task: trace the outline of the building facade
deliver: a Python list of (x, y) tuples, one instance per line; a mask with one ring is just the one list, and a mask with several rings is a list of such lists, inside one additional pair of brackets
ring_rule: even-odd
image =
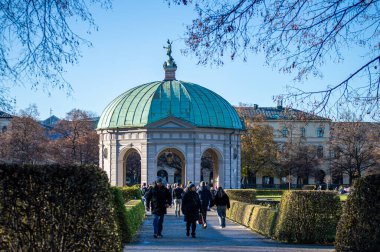
[[(316, 152), (316, 156), (320, 161), (315, 169), (316, 172), (307, 176), (298, 176), (296, 173), (289, 177), (279, 177), (263, 173), (256, 173), (253, 181), (254, 187), (281, 187), (286, 188), (290, 181), (293, 187), (301, 187), (305, 184), (332, 183), (330, 160), (330, 155), (329, 144), (331, 120), (330, 119), (310, 114), (300, 110), (283, 108), (282, 103), (275, 107), (259, 107), (258, 105), (243, 107), (236, 107), (236, 109), (244, 120), (261, 125), (268, 125), (273, 129), (274, 141), (277, 145), (279, 149), (284, 148), (285, 144), (293, 141), (294, 142), (302, 140), (303, 144), (314, 147)], [(324, 181), (319, 181), (322, 177)]]
[(169, 59), (164, 63), (165, 80), (148, 83), (138, 86), (122, 94), (111, 102), (105, 109), (100, 118), (97, 129), (100, 139), (99, 145), (100, 149), (99, 164), (106, 172), (112, 185), (120, 186), (144, 183), (152, 183), (159, 177), (163, 178), (169, 183), (181, 183), (206, 181), (215, 186), (222, 186), (226, 188), (240, 188), (240, 134), (243, 129), (243, 125), (235, 109), (224, 99), (215, 93), (197, 84), (176, 80), (175, 75), (177, 67), (168, 49)]
[(5, 112), (1, 111), (0, 112), (0, 133), (4, 133), (7, 130), (10, 123), (13, 117), (13, 116)]

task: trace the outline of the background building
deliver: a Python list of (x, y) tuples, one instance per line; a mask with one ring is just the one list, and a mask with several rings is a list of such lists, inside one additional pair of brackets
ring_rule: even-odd
[(306, 184), (331, 183), (331, 172), (329, 158), (329, 141), (331, 120), (327, 118), (317, 116), (300, 110), (283, 108), (281, 102), (275, 107), (259, 107), (258, 105), (243, 107), (245, 106), (235, 107), (240, 115), (248, 124), (269, 125), (273, 130), (273, 136), (279, 152), (286, 152), (286, 149), (293, 144), (302, 142), (305, 147), (309, 146), (311, 150), (315, 150), (315, 157), (312, 158), (319, 159), (312, 172), (307, 175), (292, 172), (291, 175), (281, 177), (272, 173), (270, 174), (260, 172), (255, 174), (255, 178), (250, 180), (251, 186), (259, 187), (288, 187), (289, 179), (293, 187), (301, 187)]
[(9, 114), (2, 111), (0, 111), (0, 133), (2, 133), (6, 131), (8, 127), (9, 123), (10, 125), (11, 120), (13, 117), (13, 116)]

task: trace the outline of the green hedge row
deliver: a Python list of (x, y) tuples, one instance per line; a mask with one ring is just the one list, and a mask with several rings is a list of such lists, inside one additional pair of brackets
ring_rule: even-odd
[(335, 192), (321, 191), (286, 191), (282, 197), (280, 205), (278, 220), (276, 226), (276, 230), (275, 235), (277, 239), (288, 242), (297, 243), (330, 243), (334, 241), (335, 237), (337, 224), (341, 214), (341, 206), (339, 198)]
[(117, 224), (114, 217), (113, 199), (106, 173), (95, 166), (70, 166), (48, 165), (41, 166), (33, 165), (23, 166), (0, 164), (0, 251), (121, 251), (121, 239), (117, 229)]
[(118, 226), (118, 230), (121, 236), (122, 243), (125, 244), (130, 242), (145, 218), (145, 211), (144, 206), (141, 200), (132, 200), (126, 203), (123, 196), (121, 187), (112, 187), (111, 189), (113, 193), (114, 197), (114, 202), (117, 222)]
[(142, 195), (141, 196), (141, 191), (139, 185), (133, 185), (135, 186), (130, 186), (118, 187), (121, 191), (124, 198), (125, 202), (127, 202), (131, 200), (141, 199)]
[(285, 191), (278, 209), (260, 205), (249, 204), (245, 202), (231, 201), (231, 207), (227, 212), (227, 218), (244, 225), (266, 236), (291, 243), (317, 243), (324, 244), (333, 242), (335, 238), (337, 224), (339, 220), (341, 211), (341, 206), (339, 198), (337, 194), (333, 192), (321, 191)]
[(127, 232), (128, 236), (127, 237), (127, 241), (130, 242), (137, 231), (141, 225), (145, 217), (145, 210), (143, 202), (140, 200), (132, 200), (126, 203), (126, 215), (129, 226), (128, 224), (127, 229), (128, 227)]
[(231, 208), (227, 211), (226, 216), (230, 219), (234, 221), (250, 228), (251, 229), (268, 237), (272, 237), (273, 236), (276, 220), (277, 215), (277, 211), (271, 208), (258, 205), (248, 204), (243, 202), (235, 201), (231, 201)]
[(256, 190), (254, 189), (227, 189), (226, 192), (229, 197), (230, 200), (234, 200), (247, 203), (252, 203), (256, 198)]
[(338, 225), (335, 246), (337, 252), (360, 251), (379, 251), (380, 245), (380, 173), (355, 180), (351, 193), (348, 197), (343, 209), (343, 213)]

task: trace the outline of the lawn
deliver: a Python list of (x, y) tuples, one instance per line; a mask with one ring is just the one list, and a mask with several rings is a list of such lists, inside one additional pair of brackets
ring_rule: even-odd
[(349, 195), (339, 195), (341, 201), (346, 201), (348, 196)]

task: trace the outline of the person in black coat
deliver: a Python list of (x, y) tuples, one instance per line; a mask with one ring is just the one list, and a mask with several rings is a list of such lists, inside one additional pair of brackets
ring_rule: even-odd
[(146, 194), (146, 210), (149, 211), (151, 210), (154, 219), (153, 222), (154, 234), (154, 238), (161, 238), (162, 235), (164, 216), (167, 212), (167, 208), (171, 205), (171, 196), (169, 191), (162, 183), (162, 179), (158, 178), (155, 185), (149, 189), (149, 190)]
[(212, 201), (212, 195), (209, 189), (206, 187), (205, 182), (202, 181), (200, 185), (200, 187), (197, 192), (198, 193), (201, 204), (201, 213), (205, 222), (206, 222), (207, 212), (207, 210), (211, 201)]
[(226, 224), (225, 217), (226, 219), (226, 210), (230, 208), (230, 203), (228, 195), (225, 192), (222, 187), (219, 187), (217, 190), (216, 194), (213, 201), (213, 204), (217, 206), (217, 211), (219, 222), (221, 228), (225, 228)]
[(185, 218), (184, 217), (186, 224), (186, 235), (189, 236), (190, 234), (190, 225), (191, 227), (191, 234), (192, 238), (195, 238), (196, 224), (197, 219), (198, 220), (199, 216), (199, 212), (201, 205), (198, 194), (197, 194), (195, 185), (194, 184), (190, 184), (187, 191), (184, 195), (182, 199), (182, 213), (184, 214)]

